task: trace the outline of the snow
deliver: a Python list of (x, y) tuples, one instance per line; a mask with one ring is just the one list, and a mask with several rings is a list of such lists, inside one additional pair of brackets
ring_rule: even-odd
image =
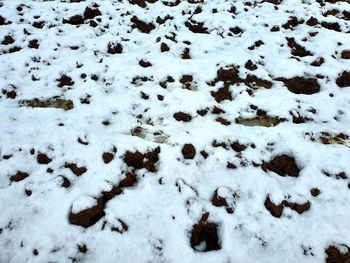
[[(322, 15), (329, 10), (350, 11), (350, 4), (345, 1), (322, 5), (314, 0), (285, 0), (276, 5), (263, 1), (182, 1), (172, 8), (159, 0), (143, 8), (128, 1), (98, 1), (98, 8), (102, 15), (93, 19), (98, 25), (92, 28), (89, 18), (79, 26), (63, 24), (62, 20), (80, 14), (95, 2), (89, 0), (80, 2), (4, 0), (0, 2), (0, 13), (10, 24), (0, 25), (0, 43), (9, 34), (16, 40), (11, 45), (0, 44), (0, 210), (0, 262), (264, 262), (323, 262), (326, 258), (325, 248), (335, 245), (344, 253), (350, 244), (350, 164), (349, 138), (340, 143), (325, 144), (318, 138), (323, 131), (335, 136), (340, 133), (350, 136), (350, 87), (339, 88), (335, 81), (340, 73), (350, 69), (350, 59), (342, 59), (341, 52), (350, 49), (349, 39), (350, 23), (340, 16)], [(112, 189), (131, 171), (137, 175), (137, 183), (105, 203), (104, 216), (88, 229), (69, 223), (69, 212), (77, 213), (95, 205), (103, 193)], [(231, 65), (239, 67), (239, 77), (244, 80), (249, 74), (272, 82), (272, 88), (250, 88), (243, 81), (229, 86), (233, 100), (216, 101), (210, 93), (224, 86), (223, 81), (209, 85), (217, 76), (217, 70)], [(207, 221), (217, 223), (221, 249), (200, 253), (192, 248), (190, 242), (192, 227), (199, 222), (205, 213), (210, 213)], [(159, 146), (161, 150), (155, 171), (129, 168), (123, 158), (126, 151), (146, 153)], [(261, 164), (281, 154), (293, 156), (300, 170), (299, 177), (279, 176), (276, 172), (261, 169)], [(316, 77), (321, 90), (311, 95), (291, 93), (279, 78), (297, 77)], [(280, 218), (274, 217), (264, 205), (267, 194), (275, 205), (287, 200), (297, 203), (311, 202), (310, 209), (301, 214), (285, 206)], [(248, 126), (235, 123), (236, 118), (253, 118), (258, 115), (252, 104), (268, 115), (285, 120), (273, 127)], [(74, 109), (24, 107), (22, 101), (37, 98), (43, 100), (56, 97), (74, 102)], [(292, 56), (285, 37), (291, 37), (313, 55), (304, 57)], [(235, 208), (232, 214), (212, 204), (212, 198), (216, 189)], [(134, 16), (157, 27), (148, 34), (133, 28), (129, 19)], [(184, 24), (191, 18), (208, 28), (208, 34), (193, 33)], [(186, 143), (192, 143), (197, 152), (193, 159), (184, 159), (181, 150)], [(106, 47), (110, 41), (123, 44), (122, 54), (109, 54)], [(190, 122), (176, 121), (172, 115), (180, 110), (193, 116)], [(86, 172), (78, 176), (65, 166), (66, 162), (87, 168)], [(291, 15), (305, 21), (289, 29), (282, 28)], [(75, 82), (72, 86), (58, 87), (58, 80), (64, 73)], [(183, 75), (193, 75), (191, 90), (184, 88), (180, 80)], [(325, 21), (338, 23), (341, 31), (328, 30), (320, 24)], [(106, 165), (101, 154), (112, 151), (115, 146), (116, 152), (112, 161)], [(40, 151), (53, 160), (47, 164), (39, 164), (36, 157)], [(10, 179), (18, 170), (30, 175), (17, 183)], [(229, 145), (236, 141), (248, 147), (237, 153)], [(326, 60), (320, 67), (309, 65), (319, 56)], [(319, 25), (309, 27), (306, 22), (311, 16), (318, 19)], [(39, 49), (28, 48), (29, 40), (38, 39)], [(190, 59), (180, 59), (185, 47), (190, 49)], [(220, 116), (232, 123), (226, 127), (215, 120)], [(244, 67), (249, 59), (258, 67), (255, 71)], [(162, 25), (156, 22), (157, 17), (173, 16)], [(164, 88), (159, 85), (169, 76), (175, 79)], [(169, 53), (159, 51), (162, 41), (170, 47)], [(293, 115), (304, 117), (305, 123), (293, 123)], [(42, 29), (32, 26), (34, 21), (46, 21)], [(213, 146), (214, 141), (227, 143), (227, 149)], [(320, 195), (313, 197), (309, 190), (318, 187), (321, 191)], [(149, 61), (153, 66), (144, 68), (139, 65), (140, 60)], [(244, 31), (236, 35), (228, 30), (239, 26)], [(261, 39), (264, 44), (252, 50), (248, 48)], [(149, 81), (132, 82), (135, 77), (149, 77)], [(212, 114), (214, 106), (220, 107), (225, 113)], [(17, 92), (13, 99), (6, 95), (12, 88)], [(77, 247), (84, 243), (88, 250), (83, 254)], [(196, 111), (208, 108), (208, 113), (202, 117)], [(70, 187), (62, 187), (63, 177), (69, 180)], [(20, 51), (9, 53), (9, 48), (22, 47)], [(281, 27), (277, 32), (269, 31), (275, 24)], [(91, 96), (87, 105), (81, 102), (87, 95)], [(227, 168), (227, 162), (237, 165), (236, 169)], [(202, 242), (197, 250), (205, 250), (206, 243)], [(236, 7), (236, 14), (228, 12), (232, 5)], [(348, 178), (335, 178), (344, 171)], [(193, 14), (199, 5), (203, 12)], [(141, 92), (149, 95), (148, 99), (141, 98)], [(176, 33), (175, 41), (171, 40), (171, 32)], [(141, 133), (131, 134), (138, 126)], [(205, 151), (209, 157), (204, 158), (200, 151)], [(90, 79), (95, 73), (99, 80)], [(129, 227), (125, 231), (122, 221)]]

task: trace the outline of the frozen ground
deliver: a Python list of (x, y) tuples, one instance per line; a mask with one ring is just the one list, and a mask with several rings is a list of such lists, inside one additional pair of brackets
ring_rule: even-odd
[(108, 0), (95, 2), (88, 0), (54, 0), (48, 1), (0, 0), (0, 262), (326, 262), (350, 262), (350, 139), (350, 4), (345, 0), (260, 0), (256, 1), (200, 0)]

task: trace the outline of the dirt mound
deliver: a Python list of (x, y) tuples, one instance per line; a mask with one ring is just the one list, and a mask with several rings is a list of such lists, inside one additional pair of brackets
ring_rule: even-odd
[(135, 174), (130, 172), (129, 172), (125, 174), (125, 178), (121, 180), (121, 183), (120, 181), (119, 187), (130, 187), (135, 186), (133, 185), (137, 182), (137, 178)]
[(37, 162), (40, 164), (47, 164), (51, 162), (52, 160), (52, 159), (48, 157), (45, 153), (38, 153), (37, 158)]
[(267, 196), (264, 203), (265, 207), (271, 214), (272, 215), (277, 218), (281, 217), (284, 208), (287, 207), (295, 211), (299, 214), (301, 214), (309, 210), (311, 205), (312, 204), (308, 201), (304, 203), (298, 204), (300, 203), (291, 202), (287, 200), (283, 200), (282, 202), (278, 204), (274, 204), (270, 199), (269, 195), (267, 195)]
[(69, 220), (70, 224), (78, 225), (87, 228), (93, 225), (99, 221), (105, 214), (104, 209), (105, 204), (102, 199), (97, 199), (97, 204), (94, 206), (90, 208), (81, 211), (77, 213), (70, 212), (69, 216)]
[(184, 112), (178, 112), (174, 113), (173, 117), (178, 121), (186, 122), (190, 122), (192, 120), (192, 116), (191, 115)]
[(311, 56), (312, 54), (311, 52), (307, 50), (302, 46), (297, 43), (294, 38), (286, 38), (287, 40), (288, 45), (291, 49), (292, 50), (291, 53), (293, 56), (303, 57), (307, 56)]
[(132, 29), (137, 28), (140, 32), (148, 34), (153, 30), (155, 29), (155, 25), (152, 23), (147, 23), (139, 19), (138, 18), (137, 16), (133, 16), (130, 20), (133, 24), (132, 25)]
[(326, 263), (349, 263), (350, 261), (350, 250), (348, 246), (346, 245), (340, 245), (348, 252), (342, 253), (337, 247), (333, 246), (329, 246), (325, 251), (325, 252), (327, 255), (326, 259)]
[(276, 173), (281, 176), (287, 176), (298, 177), (299, 175), (300, 169), (297, 165), (295, 161), (294, 157), (292, 157), (284, 154), (279, 156), (274, 157), (271, 161), (267, 162), (268, 163), (264, 162), (261, 166), (264, 171), (268, 170)]
[(121, 54), (123, 52), (123, 48), (121, 44), (120, 43), (110, 42), (109, 42), (107, 46), (107, 52), (110, 54)]
[(214, 91), (211, 92), (211, 94), (215, 99), (218, 103), (225, 100), (232, 100), (232, 96), (230, 90), (229, 92), (229, 87), (221, 87), (223, 88), (219, 88), (216, 92)]
[(129, 0), (129, 3), (133, 5), (137, 5), (144, 8), (147, 6), (147, 3), (154, 3), (158, 0)]
[(114, 158), (114, 153), (108, 152), (104, 152), (102, 156), (102, 158), (105, 164), (107, 164), (111, 162)]
[(123, 159), (126, 164), (130, 167), (132, 167), (136, 169), (140, 169), (144, 168), (151, 172), (155, 172), (156, 170), (155, 164), (159, 161), (159, 159), (160, 147), (158, 147), (153, 150), (145, 153), (144, 154), (138, 151), (134, 152), (127, 151), (125, 154)]
[(196, 150), (194, 146), (191, 144), (185, 144), (182, 149), (182, 152), (184, 159), (192, 159), (194, 158), (196, 154)]
[(194, 33), (209, 34), (208, 29), (209, 28), (205, 27), (203, 22), (198, 22), (193, 20), (189, 20), (185, 22), (185, 26), (192, 32)]
[(214, 206), (221, 207), (225, 207), (227, 212), (227, 213), (231, 214), (234, 212), (236, 204), (237, 198), (238, 200), (238, 195), (228, 187), (220, 187), (216, 189), (211, 200), (211, 201)]
[(275, 79), (281, 81), (287, 86), (287, 87), (290, 92), (297, 94), (303, 94), (310, 95), (316, 93), (320, 91), (320, 87), (316, 78), (295, 77), (290, 79), (281, 78)]
[(35, 99), (29, 100), (20, 101), (19, 104), (25, 106), (35, 108), (56, 108), (66, 110), (70, 110), (74, 108), (74, 105), (72, 100), (68, 100), (57, 98), (53, 98), (44, 100), (40, 100), (36, 98)]
[(87, 168), (85, 167), (78, 167), (77, 164), (73, 163), (65, 163), (64, 167), (70, 169), (76, 176), (80, 176), (86, 172), (87, 170)]
[(340, 74), (340, 76), (336, 79), (336, 83), (339, 87), (343, 88), (346, 87), (350, 87), (350, 71), (345, 71)]
[(74, 82), (71, 77), (70, 77), (66, 75), (62, 75), (59, 79), (56, 80), (59, 82), (58, 87), (71, 86), (75, 85), (74, 84)]
[(17, 170), (16, 174), (11, 176), (10, 179), (10, 180), (14, 182), (18, 182), (23, 180), (29, 176), (29, 174), (24, 172), (18, 171)]

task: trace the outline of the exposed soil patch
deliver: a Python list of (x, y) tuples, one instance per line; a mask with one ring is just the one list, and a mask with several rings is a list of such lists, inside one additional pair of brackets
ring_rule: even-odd
[(111, 162), (114, 158), (114, 153), (108, 152), (104, 152), (102, 156), (102, 158), (105, 164), (107, 164)]
[(160, 47), (161, 51), (162, 52), (166, 52), (170, 50), (169, 46), (165, 43), (163, 42), (162, 42)]
[(226, 187), (221, 187), (216, 189), (213, 196), (211, 201), (214, 206), (221, 207), (225, 207), (227, 213), (231, 214), (234, 212), (237, 198), (238, 198), (238, 195), (230, 189)]
[(193, 20), (189, 20), (185, 22), (185, 25), (191, 32), (196, 33), (209, 34), (208, 29), (209, 28), (205, 27), (203, 22), (198, 22)]
[(194, 146), (191, 144), (185, 144), (182, 149), (182, 152), (184, 159), (192, 159), (194, 158), (196, 154), (196, 150)]
[(84, 11), (84, 19), (93, 19), (97, 16), (100, 16), (101, 14), (100, 10), (96, 7), (86, 7)]
[(10, 180), (14, 182), (18, 182), (23, 180), (29, 176), (29, 174), (25, 172), (17, 171), (16, 174), (11, 176), (10, 179)]
[(230, 85), (237, 83), (240, 83), (241, 81), (238, 74), (239, 73), (238, 68), (232, 65), (225, 68), (222, 68), (218, 69), (216, 78), (209, 84), (213, 86), (218, 82), (221, 81), (227, 84), (231, 84)]
[(268, 162), (264, 162), (261, 166), (264, 171), (268, 171), (266, 170), (272, 171), (283, 177), (285, 176), (298, 177), (299, 175), (300, 169), (297, 165), (295, 161), (294, 157), (284, 154), (275, 157), (271, 160)]
[(325, 252), (327, 255), (326, 259), (326, 263), (346, 263), (350, 262), (350, 250), (348, 246), (346, 245), (339, 245), (346, 251), (342, 252), (339, 250), (339, 246), (338, 248), (332, 245), (333, 246), (329, 246), (325, 251)]
[(310, 191), (311, 195), (315, 197), (319, 195), (321, 193), (320, 189), (316, 188), (312, 188)]
[(265, 207), (273, 216), (277, 218), (281, 217), (283, 210), (283, 205), (281, 204), (277, 204), (277, 205), (273, 203), (270, 199), (269, 194), (266, 198), (264, 203)]
[(63, 181), (62, 182), (61, 187), (68, 188), (69, 188), (71, 184), (69, 180), (69, 179), (64, 176), (59, 176), (61, 177)]
[(198, 223), (193, 226), (191, 233), (190, 242), (191, 246), (194, 250), (202, 252), (206, 252), (216, 250), (220, 250), (221, 248), (221, 244), (219, 239), (218, 232), (219, 228), (217, 224), (212, 222), (207, 222), (207, 219), (203, 218), (198, 222)]
[(311, 205), (312, 204), (308, 201), (304, 203), (298, 204), (300, 203), (291, 202), (287, 200), (283, 200), (280, 204), (274, 204), (270, 199), (269, 195), (267, 195), (267, 196), (264, 203), (265, 207), (274, 217), (278, 218), (282, 215), (284, 207), (287, 207), (295, 211), (299, 214), (301, 214), (309, 210)]
[(66, 75), (62, 75), (59, 79), (56, 80), (59, 82), (58, 87), (71, 86), (75, 85), (74, 84), (74, 82), (71, 77), (70, 77)]
[(80, 176), (86, 172), (87, 170), (87, 168), (82, 166), (82, 167), (77, 166), (77, 164), (73, 163), (65, 163), (64, 167), (70, 169), (76, 176)]
[(115, 186), (113, 186), (111, 190), (106, 192), (102, 192), (101, 196), (98, 198), (96, 198), (96, 204), (93, 206), (83, 210), (76, 213), (74, 213), (71, 209), (69, 216), (69, 220), (70, 224), (81, 226), (85, 228), (87, 228), (93, 225), (98, 222), (101, 218), (105, 216), (105, 214), (104, 210), (107, 203), (110, 200), (116, 196), (121, 194), (123, 190), (119, 187)]
[(63, 19), (63, 22), (64, 24), (79, 25), (83, 24), (85, 21), (83, 16), (81, 15), (75, 15), (67, 19)]
[(132, 167), (136, 169), (140, 169), (145, 168), (149, 171), (151, 172), (155, 172), (156, 171), (156, 167), (155, 165), (159, 160), (160, 147), (158, 147), (153, 150), (145, 153), (144, 154), (138, 151), (134, 152), (127, 151), (124, 156), (124, 162), (130, 167)]
[(107, 46), (107, 52), (110, 54), (121, 54), (123, 52), (123, 48), (121, 44), (120, 43), (110, 42), (109, 42)]
[(6, 35), (1, 43), (3, 45), (9, 45), (14, 43), (15, 41), (15, 40), (11, 35), (7, 35), (7, 37)]
[(345, 71), (340, 74), (340, 76), (336, 79), (336, 83), (339, 87), (343, 88), (346, 87), (350, 87), (350, 71)]
[(128, 171), (125, 175), (124, 179), (121, 180), (119, 186), (120, 187), (130, 187), (134, 186), (137, 181), (137, 179), (136, 174), (129, 172)]
[(40, 164), (47, 164), (51, 162), (52, 160), (52, 159), (48, 157), (45, 153), (39, 153), (37, 156), (37, 162)]
[(294, 38), (287, 38), (287, 41), (288, 45), (292, 50), (292, 55), (300, 57), (311, 56), (312, 54), (311, 52), (307, 50), (302, 46), (297, 43)]
[(343, 50), (341, 54), (341, 58), (344, 59), (350, 59), (350, 50)]
[(78, 225), (87, 228), (93, 225), (99, 221), (105, 214), (104, 209), (105, 204), (102, 199), (96, 199), (97, 203), (94, 207), (88, 208), (77, 213), (70, 212), (69, 216), (69, 220), (70, 224)]
[(137, 16), (133, 16), (130, 20), (133, 24), (132, 25), (132, 29), (137, 28), (140, 32), (148, 34), (149, 33), (153, 30), (155, 29), (155, 25), (152, 23), (147, 23), (141, 20), (139, 20)]
[(186, 122), (190, 122), (192, 120), (192, 116), (191, 115), (184, 112), (176, 112), (178, 113), (174, 113), (173, 117), (178, 121)]
[(214, 91), (211, 92), (211, 94), (215, 99), (218, 103), (225, 100), (232, 100), (232, 96), (230, 90), (229, 92), (229, 87), (221, 87), (223, 88), (219, 88), (216, 92)]
[(290, 92), (297, 94), (303, 94), (310, 95), (316, 93), (320, 91), (320, 87), (316, 78), (295, 77), (290, 79), (280, 78), (279, 78), (275, 80), (281, 81), (285, 84)]
[(149, 62), (144, 60), (140, 60), (139, 63), (140, 66), (144, 68), (150, 67), (153, 65)]

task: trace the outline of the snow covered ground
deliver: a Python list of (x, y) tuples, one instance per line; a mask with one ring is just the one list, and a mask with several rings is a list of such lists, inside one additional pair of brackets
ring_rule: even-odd
[(0, 0), (0, 262), (323, 262), (350, 262), (350, 66), (350, 4), (345, 0), (186, 0), (107, 0), (94, 2), (89, 0)]

